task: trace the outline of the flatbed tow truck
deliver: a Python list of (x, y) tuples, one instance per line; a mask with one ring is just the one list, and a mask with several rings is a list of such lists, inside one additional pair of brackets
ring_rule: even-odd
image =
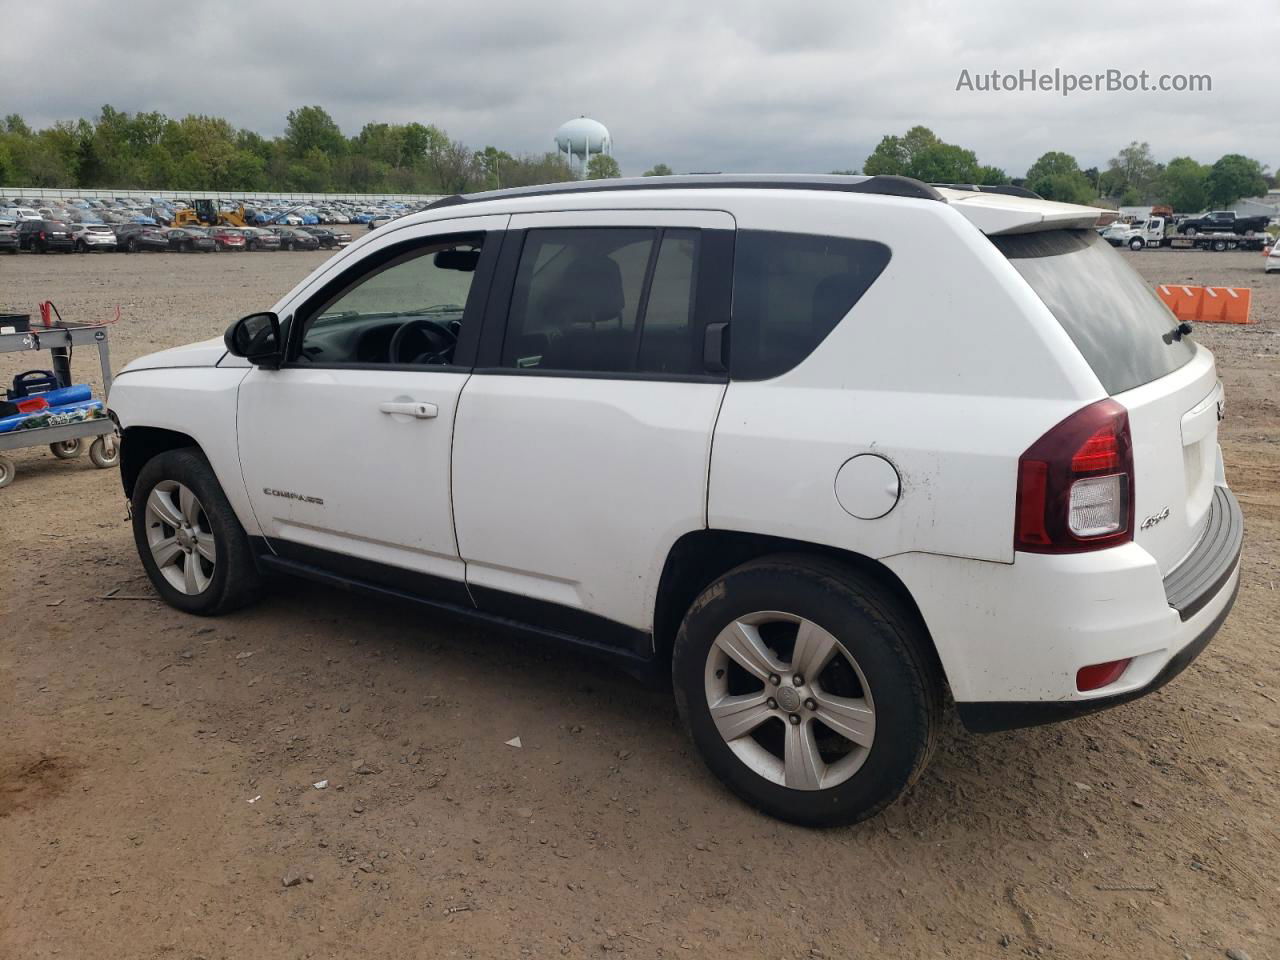
[(1168, 235), (1165, 217), (1153, 217), (1143, 222), (1135, 224), (1113, 224), (1102, 233), (1103, 238), (1115, 246), (1126, 246), (1135, 251), (1147, 248), (1196, 249), (1218, 252), (1229, 250), (1245, 250), (1260, 251), (1272, 245), (1275, 239), (1265, 232), (1240, 235), (1224, 232), (1198, 233), (1190, 235)]

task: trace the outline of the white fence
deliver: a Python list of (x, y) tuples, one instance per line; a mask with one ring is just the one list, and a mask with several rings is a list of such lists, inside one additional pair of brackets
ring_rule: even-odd
[(203, 199), (224, 200), (249, 203), (300, 204), (310, 203), (320, 205), (326, 202), (341, 201), (354, 203), (411, 202), (430, 202), (440, 199), (443, 195), (333, 193), (329, 194), (262, 191), (205, 191), (118, 189), (8, 187), (0, 186), (0, 196), (9, 199), (21, 198), (27, 200), (59, 200), (75, 198), (92, 199), (133, 198), (143, 200), (184, 200)]

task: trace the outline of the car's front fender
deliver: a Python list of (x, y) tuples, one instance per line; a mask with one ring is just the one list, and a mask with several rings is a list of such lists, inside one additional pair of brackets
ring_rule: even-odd
[(205, 368), (157, 368), (128, 370), (114, 379), (108, 398), (108, 407), (121, 430), (126, 448), (130, 445), (130, 430), (145, 432), (148, 428), (184, 435), (200, 448), (210, 463), (226, 495), (247, 533), (257, 536), (258, 530), (239, 464), (237, 437), (237, 393), (248, 369), (236, 367), (209, 367)]

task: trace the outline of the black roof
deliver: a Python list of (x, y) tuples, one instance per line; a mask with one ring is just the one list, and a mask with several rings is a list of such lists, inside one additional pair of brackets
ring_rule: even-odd
[(889, 175), (863, 176), (795, 174), (716, 174), (661, 177), (615, 178), (600, 180), (576, 181), (511, 188), (445, 197), (429, 205), (427, 209), (498, 199), (577, 193), (591, 193), (636, 190), (724, 188), (808, 190), (874, 194), (940, 201), (945, 200), (933, 186), (912, 178)]

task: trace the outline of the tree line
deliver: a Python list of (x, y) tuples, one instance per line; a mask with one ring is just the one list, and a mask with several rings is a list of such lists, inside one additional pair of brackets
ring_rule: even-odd
[(1081, 169), (1075, 157), (1063, 151), (1049, 151), (1040, 156), (1021, 178), (1013, 178), (1000, 168), (980, 164), (974, 151), (944, 142), (925, 126), (915, 126), (901, 136), (886, 135), (862, 165), (865, 174), (895, 174), (914, 177), (929, 182), (1024, 186), (1050, 200), (1089, 204), (1103, 200), (1119, 206), (1166, 204), (1181, 212), (1196, 212), (1211, 207), (1226, 207), (1243, 198), (1261, 196), (1277, 182), (1262, 163), (1240, 154), (1226, 154), (1210, 165), (1182, 155), (1160, 164), (1154, 157), (1148, 143), (1135, 141), (1120, 149), (1103, 170), (1096, 167)]
[[(10, 114), (0, 124), (0, 183), (8, 186), (374, 193), (450, 193), (569, 180), (575, 176), (559, 153), (515, 154), (490, 145), (475, 151), (431, 123), (366, 123), (356, 136), (347, 137), (323, 107), (306, 105), (288, 113), (284, 135), (270, 139), (220, 118), (193, 114), (177, 120), (156, 112), (127, 113), (106, 105), (95, 119), (59, 122), (43, 130), (32, 130), (20, 115)], [(595, 175), (618, 175), (605, 164), (595, 164)]]
[[(217, 117), (190, 115), (177, 120), (156, 112), (126, 113), (106, 104), (94, 120), (63, 121), (35, 131), (18, 114), (9, 114), (0, 124), (0, 185), (19, 187), (444, 194), (571, 180), (576, 175), (559, 153), (517, 154), (490, 145), (476, 151), (431, 123), (366, 123), (355, 136), (347, 137), (322, 106), (303, 106), (288, 112), (284, 134), (271, 139)], [(974, 151), (945, 142), (925, 126), (914, 126), (903, 135), (885, 135), (861, 167), (864, 174), (898, 174), (933, 182), (1023, 185), (1049, 199), (1085, 203), (1107, 200), (1120, 205), (1164, 203), (1185, 212), (1229, 205), (1239, 199), (1263, 194), (1275, 181), (1261, 163), (1239, 154), (1228, 154), (1209, 165), (1185, 156), (1157, 163), (1147, 143), (1130, 142), (1104, 168), (1081, 169), (1073, 155), (1058, 150), (1045, 153), (1019, 178), (979, 161)], [(597, 154), (588, 165), (589, 178), (617, 177), (622, 173), (615, 158)], [(671, 167), (659, 162), (643, 175), (671, 175)]]

